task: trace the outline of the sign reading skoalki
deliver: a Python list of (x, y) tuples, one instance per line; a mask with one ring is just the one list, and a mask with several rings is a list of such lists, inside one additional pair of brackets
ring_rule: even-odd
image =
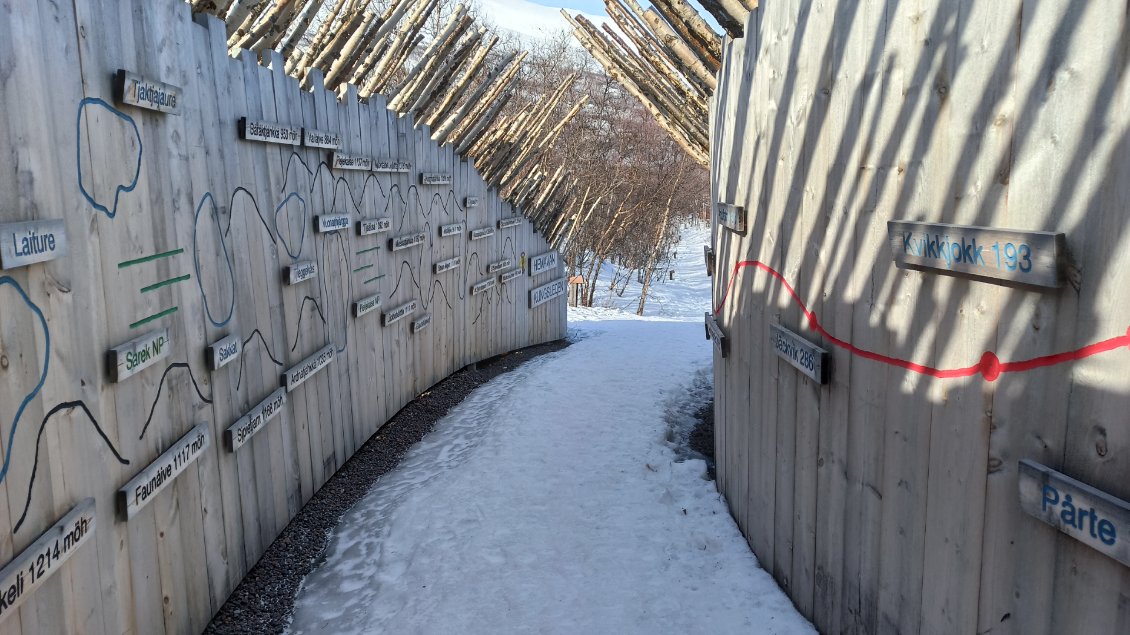
[(131, 519), (190, 465), (203, 454), (210, 444), (210, 428), (208, 423), (201, 423), (196, 426), (120, 489), (117, 494), (117, 509), (123, 519)]
[(20, 605), (57, 572), (68, 559), (94, 534), (96, 526), (95, 498), (86, 498), (73, 507), (66, 515), (43, 533), (31, 544), (0, 569), (0, 621), (16, 612)]

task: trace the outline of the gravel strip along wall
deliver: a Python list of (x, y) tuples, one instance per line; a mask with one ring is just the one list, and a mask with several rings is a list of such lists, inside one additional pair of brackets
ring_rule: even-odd
[[(307, 92), (283, 72), (277, 54), (227, 56), (225, 26), (210, 17), (193, 21), (189, 4), (172, 0), (76, 0), (59, 3), (20, 3), (0, 13), (0, 246), (0, 527), (0, 587), (0, 633), (199, 633), (280, 532), (339, 468), (406, 403), (458, 369), (501, 353), (565, 337), (565, 298), (542, 291), (531, 309), (530, 292), (561, 279), (561, 266), (503, 281), (486, 264), (512, 258), (515, 268), (550, 249), (528, 221), (471, 242), (469, 232), (517, 215), (450, 147), (431, 143), (429, 130), (386, 110), (383, 97), (359, 103), (352, 88), (341, 99), (319, 87)], [(441, 238), (439, 226), (459, 223), (467, 230)], [(439, 185), (421, 185), (421, 173), (444, 175)], [(457, 258), (459, 265), (436, 274), (435, 264)], [(471, 288), (493, 277), (497, 283), (474, 295)]]
[(712, 114), (715, 278), (711, 314), (727, 344), (714, 354), (718, 483), (760, 561), (823, 633), (1116, 633), (1130, 629), (1130, 523), (1130, 316), (1130, 229), (1125, 202), (1130, 198), (1126, 56), (1127, 15), (1125, 2), (1045, 3), (1005, 0), (818, 3), (766, 0), (749, 16), (743, 39), (728, 41)]

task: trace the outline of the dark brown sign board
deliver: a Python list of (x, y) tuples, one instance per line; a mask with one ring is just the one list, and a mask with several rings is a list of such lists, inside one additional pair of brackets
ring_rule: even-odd
[(717, 323), (714, 317), (710, 312), (705, 312), (705, 323), (706, 339), (711, 340), (718, 349), (722, 358), (727, 358), (729, 350), (729, 343), (727, 338), (721, 328)]
[(1019, 462), (1018, 477), (1020, 504), (1025, 512), (1088, 546), (1125, 565), (1130, 566), (1130, 503), (1038, 463), (1026, 459)]
[(770, 324), (770, 341), (775, 353), (797, 369), (803, 374), (820, 384), (827, 384), (830, 378), (831, 357), (829, 353), (790, 330), (775, 324)]
[(1046, 288), (1059, 288), (1065, 282), (1066, 255), (1065, 234), (1040, 231), (1009, 230), (981, 227), (907, 221), (888, 221), (888, 236), (895, 263), (900, 268), (923, 270), (947, 274), (962, 274)]

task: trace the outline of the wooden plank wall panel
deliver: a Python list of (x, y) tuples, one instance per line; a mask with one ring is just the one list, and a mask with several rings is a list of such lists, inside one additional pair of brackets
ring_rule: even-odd
[[(0, 54), (8, 62), (6, 86), (39, 86), (50, 77), (52, 89), (0, 93), (0, 146), (13, 154), (0, 173), (0, 222), (63, 218), (71, 249), (63, 259), (0, 273), (0, 439), (9, 458), (0, 481), (0, 522), (10, 527), (0, 544), (0, 560), (8, 561), (86, 496), (96, 498), (97, 532), (61, 570), (0, 625), (0, 633), (199, 632), (294, 514), (363, 443), (409, 400), (458, 368), (505, 351), (565, 337), (564, 298), (529, 311), (527, 276), (492, 291), (481, 307), (468, 291), (494, 260), (545, 252), (546, 242), (525, 224), (471, 245), (466, 235), (439, 241), (438, 222), (466, 220), (468, 228), (492, 225), (511, 211), (468, 164), (386, 109), (383, 97), (360, 105), (352, 92), (342, 102), (319, 85), (309, 93), (281, 73), (277, 55), (227, 57), (225, 25), (211, 17), (193, 18), (187, 3), (80, 0), (0, 11)], [(376, 174), (330, 170), (324, 150), (238, 140), (237, 121), (243, 117), (342, 132), (345, 152), (412, 161), (411, 174)], [(128, 523), (115, 512), (114, 493), (196, 424), (207, 423), (212, 445)], [(223, 445), (223, 431), (278, 387), (280, 374), (330, 342), (341, 351), (333, 363), (288, 395), (286, 408), (234, 454)], [(172, 340), (169, 357), (119, 384), (109, 383), (103, 353), (154, 328), (169, 328)], [(181, 88), (179, 115), (115, 104), (111, 79), (119, 67)], [(409, 319), (383, 329), (378, 313), (353, 320), (351, 302), (379, 291), (384, 309), (414, 299), (434, 315), (431, 327), (413, 337)], [(393, 219), (393, 232), (372, 237), (314, 234), (313, 216), (336, 212)], [(204, 347), (230, 335), (244, 343), (240, 358), (214, 372), (205, 367)], [(283, 268), (301, 259), (318, 263), (319, 278), (292, 287), (282, 283)], [(389, 236), (430, 231), (427, 244), (393, 256), (386, 247)], [(452, 186), (420, 188), (416, 176), (422, 170), (453, 173)], [(461, 269), (435, 277), (430, 265), (459, 254), (465, 259)], [(40, 389), (16, 418), (17, 405), (36, 387), (46, 357), (49, 369)], [(468, 195), (481, 197), (480, 208), (462, 210)]]
[[(752, 13), (742, 40), (729, 41), (712, 110), (712, 199), (748, 207), (747, 235), (714, 228), (716, 303), (737, 278), (717, 318), (733, 343), (730, 358), (715, 357), (717, 482), (760, 560), (822, 632), (1120, 632), (1130, 627), (1126, 568), (1025, 515), (1017, 503), (1017, 461), (1030, 458), (1121, 498), (1130, 497), (1125, 412), (1130, 405), (1130, 379), (1123, 345), (1130, 292), (1115, 280), (1130, 265), (1125, 214), (1127, 91), (1120, 49), (1126, 24), (1125, 8), (1112, 1), (1069, 7), (1014, 0), (1002, 3), (963, 0), (828, 4), (773, 2)], [(895, 268), (884, 225), (894, 219), (1064, 232), (1070, 253), (1067, 286), (1047, 292)], [(769, 323), (789, 325), (832, 352), (833, 379), (826, 387), (809, 384), (764, 346)], [(997, 378), (981, 356), (988, 350), (1005, 363), (1063, 354), (1046, 367), (1015, 367)], [(781, 280), (753, 267), (733, 268), (751, 259), (775, 270)], [(852, 350), (818, 334), (808, 316)], [(1086, 346), (1105, 340), (1117, 347), (1102, 353)]]

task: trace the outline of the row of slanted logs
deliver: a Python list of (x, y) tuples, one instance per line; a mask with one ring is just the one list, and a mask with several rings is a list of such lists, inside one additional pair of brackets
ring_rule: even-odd
[(487, 182), (530, 219), (541, 232), (563, 227), (566, 214), (572, 209), (577, 182), (563, 168), (546, 165), (548, 152), (569, 121), (585, 106), (584, 98), (562, 116), (564, 97), (577, 78), (567, 77), (552, 94), (506, 115), (526, 52), (512, 52), (488, 70), (488, 58), (500, 39), (484, 28), (477, 28), (465, 5), (457, 5), (437, 33), (427, 43), (423, 30), (439, 6), (439, 0), (392, 0), (383, 11), (374, 11), (369, 0), (188, 0), (194, 12), (215, 15), (226, 23), (230, 53), (278, 51), (285, 60), (285, 71), (309, 89), (319, 72), (327, 89), (344, 98), (352, 84), (363, 101), (378, 93), (387, 97), (389, 109), (431, 128), (433, 141), (452, 144), (459, 155), (472, 161)]

